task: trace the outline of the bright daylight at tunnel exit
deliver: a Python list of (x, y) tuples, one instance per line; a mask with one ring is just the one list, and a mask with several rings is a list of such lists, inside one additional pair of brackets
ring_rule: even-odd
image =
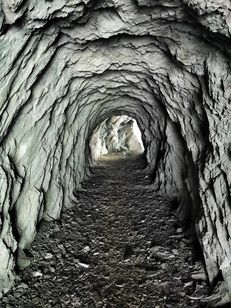
[[(142, 134), (140, 130), (136, 120), (126, 115), (122, 115), (118, 116), (115, 115), (108, 118), (99, 125), (97, 126), (92, 135), (89, 144), (91, 152), (92, 163), (96, 163), (102, 156), (108, 154), (105, 158), (109, 159), (118, 158), (125, 155), (138, 155), (144, 153), (144, 147), (142, 139)], [(120, 162), (123, 164), (123, 161)]]
[(0, 5), (0, 249), (0, 308), (61, 308), (65, 307), (94, 308), (188, 308), (231, 307), (231, 84), (231, 1), (224, 0), (1, 0)]

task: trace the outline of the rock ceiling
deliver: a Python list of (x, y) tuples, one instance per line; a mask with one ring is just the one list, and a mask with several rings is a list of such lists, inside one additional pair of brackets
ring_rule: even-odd
[(143, 134), (149, 170), (153, 175), (155, 187), (170, 198), (179, 202), (178, 212), (181, 219), (191, 223), (201, 244), (210, 282), (214, 280), (222, 269), (224, 275), (231, 262), (231, 203), (230, 194), (231, 172), (231, 143), (230, 139), (231, 125), (230, 99), (231, 93), (230, 57), (231, 5), (227, 0), (170, 0), (162, 1), (140, 0), (111, 0), (107, 1), (77, 0), (30, 0), (2, 0), (0, 10), (0, 115), (1, 156), (0, 161), (0, 231), (0, 290), (6, 292), (13, 282), (15, 264), (24, 258), (24, 252), (35, 238), (38, 222), (42, 219), (51, 220), (59, 217), (62, 208), (69, 207), (73, 191), (89, 173), (89, 153), (88, 142), (92, 132), (101, 122), (114, 114), (127, 114), (136, 119)]

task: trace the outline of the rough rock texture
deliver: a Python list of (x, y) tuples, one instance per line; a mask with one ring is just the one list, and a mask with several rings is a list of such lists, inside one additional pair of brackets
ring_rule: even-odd
[(0, 308), (70, 308), (123, 308), (173, 308), (206, 307), (199, 299), (205, 295), (208, 288), (205, 281), (195, 281), (190, 276), (194, 269), (191, 252), (192, 241), (171, 209), (171, 202), (165, 200), (148, 185), (150, 178), (143, 172), (144, 160), (133, 156), (129, 159), (122, 155), (118, 156), (109, 154), (102, 157), (97, 167), (93, 167), (93, 175), (78, 193), (78, 200), (74, 201), (75, 207), (67, 210), (62, 215), (61, 221), (49, 222), (43, 222), (40, 226), (38, 234), (29, 251), (32, 260), (31, 265), (16, 277), (16, 282), (11, 291), (0, 300)]
[(0, 290), (5, 293), (13, 283), (15, 260), (21, 269), (26, 265), (25, 253), (36, 235), (37, 225), (41, 219), (51, 220), (59, 217), (62, 208), (69, 205), (73, 191), (89, 173), (90, 153), (88, 142), (95, 127), (107, 118), (118, 113), (128, 114), (136, 119), (142, 131), (149, 172), (153, 175), (153, 182), (159, 191), (179, 203), (178, 212), (182, 220), (190, 221), (195, 230), (201, 246), (210, 282), (214, 281), (221, 271), (231, 290), (230, 274), (231, 252), (230, 186), (231, 182), (230, 103), (231, 88), (230, 59), (231, 3), (225, 0), (163, 0), (159, 1), (143, 0), (98, 0), (61, 0), (55, 1), (37, 0), (2, 0), (0, 4), (0, 153), (0, 233)]

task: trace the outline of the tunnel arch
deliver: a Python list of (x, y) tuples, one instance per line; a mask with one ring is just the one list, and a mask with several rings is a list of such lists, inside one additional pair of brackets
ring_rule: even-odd
[[(42, 219), (52, 220), (59, 218), (62, 208), (70, 206), (73, 189), (80, 186), (89, 173), (86, 152), (82, 150), (91, 129), (96, 122), (93, 109), (101, 108), (97, 101), (103, 102), (102, 115), (108, 108), (108, 101), (127, 98), (129, 113), (139, 109), (141, 114), (151, 114), (152, 122), (148, 115), (146, 127), (153, 124), (152, 131), (144, 127), (147, 149), (148, 172), (154, 173), (154, 186), (164, 193), (176, 196), (183, 206), (191, 199), (193, 207), (201, 211), (195, 222), (196, 233), (201, 245), (210, 282), (215, 281), (221, 271), (229, 271), (231, 250), (230, 169), (230, 158), (228, 154), (230, 123), (230, 53), (223, 51), (229, 49), (230, 34), (229, 5), (224, 1), (210, 1), (205, 5), (195, 0), (150, 2), (152, 1), (102, 1), (98, 3), (92, 0), (81, 2), (75, 0), (71, 3), (43, 2), (16, 1), (12, 2), (5, 0), (0, 9), (0, 46), (2, 50), (0, 79), (1, 103), (0, 139), (1, 153), (0, 175), (1, 183), (1, 219), (0, 264), (4, 264), (0, 273), (0, 290), (8, 290), (14, 279), (15, 256), (29, 246), (35, 237), (38, 222)], [(157, 142), (151, 143), (152, 135)]]

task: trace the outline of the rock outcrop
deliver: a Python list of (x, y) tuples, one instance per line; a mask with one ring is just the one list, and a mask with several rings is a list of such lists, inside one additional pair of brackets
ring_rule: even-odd
[(0, 93), (0, 149), (1, 153), (0, 172), (0, 212), (0, 289), (3, 293), (10, 289), (13, 282), (15, 263), (22, 269), (26, 263), (26, 250), (34, 239), (39, 221), (58, 219), (63, 208), (71, 206), (72, 193), (89, 174), (90, 154), (88, 143), (93, 130), (106, 119), (119, 112), (127, 114), (136, 119), (142, 132), (149, 172), (153, 174), (153, 185), (172, 200), (177, 200), (179, 217), (190, 222), (194, 228), (201, 246), (210, 283), (221, 273), (231, 289), (230, 275), (231, 251), (231, 200), (230, 195), (231, 173), (231, 144), (230, 140), (231, 122), (230, 102), (231, 90), (230, 59), (231, 3), (225, 0), (166, 0), (162, 1), (140, 0), (101, 0), (41, 1), (2, 0), (0, 7)]

